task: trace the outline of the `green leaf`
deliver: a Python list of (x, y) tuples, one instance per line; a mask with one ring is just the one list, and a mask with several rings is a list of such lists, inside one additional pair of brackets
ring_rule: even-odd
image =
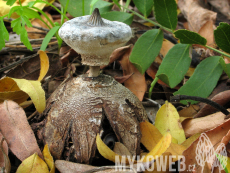
[(111, 11), (113, 4), (102, 0), (100, 0), (96, 2), (93, 7), (93, 11), (95, 8), (98, 8), (100, 12), (100, 14), (106, 13), (110, 11)]
[(41, 19), (40, 15), (38, 14), (39, 13), (33, 10), (28, 8), (29, 7), (24, 7), (23, 10), (23, 15), (24, 15), (30, 19), (35, 18)]
[(140, 0), (142, 1), (138, 0), (133, 0), (134, 3), (138, 10), (147, 18), (150, 14), (152, 10), (153, 6), (153, 0)]
[(155, 17), (158, 23), (161, 24), (161, 25), (171, 29), (171, 30), (175, 30), (177, 26), (177, 5), (175, 1), (176, 0), (154, 0), (154, 9)]
[[(69, 11), (70, 15), (72, 15), (74, 17), (78, 17), (83, 15), (82, 6), (82, 0), (70, 0), (69, 3), (67, 10), (68, 13)], [(92, 0), (84, 0), (84, 7), (85, 15), (89, 15), (90, 13), (90, 4)], [(61, 5), (64, 7), (65, 7), (67, 0), (60, 0)]]
[(228, 53), (230, 53), (230, 25), (226, 23), (221, 22), (217, 28), (218, 29), (214, 30), (214, 36), (216, 44), (224, 51)]
[[(209, 57), (202, 61), (196, 68), (193, 74), (189, 80), (176, 92), (175, 91), (174, 95), (180, 94), (182, 95), (197, 96), (205, 98), (208, 97), (215, 87), (223, 71), (223, 70), (219, 62), (219, 61), (221, 57), (219, 56), (212, 56), (214, 57)], [(197, 103), (196, 101), (189, 100), (192, 104)], [(187, 104), (187, 102), (185, 101), (180, 101), (182, 102), (180, 103)]]
[(30, 21), (27, 17), (28, 16), (21, 16), (21, 20), (22, 20), (24, 24), (25, 22), (28, 27), (32, 27), (32, 25)]
[(12, 14), (12, 13), (16, 12), (19, 8), (22, 8), (19, 6), (15, 6), (11, 8), (8, 14), (8, 18), (10, 18)]
[(7, 0), (7, 3), (6, 4), (10, 6), (11, 6), (17, 1), (15, 0)]
[(40, 49), (41, 50), (45, 51), (47, 46), (51, 39), (58, 30), (60, 27), (61, 26), (56, 26), (54, 27), (48, 32), (43, 41)]
[(170, 49), (164, 58), (157, 72), (156, 76), (171, 87), (172, 88), (173, 88), (177, 85), (183, 80), (184, 76), (188, 70), (191, 62), (190, 53), (190, 46), (192, 45), (184, 44), (177, 44), (172, 48)]
[(119, 8), (120, 9), (121, 9), (120, 6), (119, 2), (117, 1), (119, 0), (112, 0), (116, 6), (117, 5)]
[(32, 47), (29, 41), (27, 32), (25, 28), (26, 27), (22, 27), (20, 35), (20, 39), (23, 44), (28, 48), (26, 49), (32, 50)]
[(163, 35), (163, 31), (159, 29), (152, 29), (154, 30), (150, 30), (145, 33), (137, 40), (130, 56), (130, 62), (132, 62), (137, 69), (143, 74), (144, 74), (147, 69), (148, 69), (159, 53), (162, 46), (164, 36)]
[(230, 64), (226, 64), (223, 58), (220, 58), (220, 63), (223, 69), (230, 79)]
[(101, 17), (105, 18), (105, 19), (113, 21), (117, 21), (125, 23), (128, 25), (130, 25), (132, 23), (133, 19), (133, 15), (128, 13), (116, 11), (112, 11), (110, 12), (106, 12), (108, 13), (101, 14)]
[(21, 18), (20, 17), (16, 19), (11, 22), (11, 27), (13, 28), (13, 32), (15, 32), (19, 35), (20, 35), (22, 28), (21, 22)]
[(9, 40), (9, 34), (4, 24), (3, 19), (4, 18), (0, 18), (0, 51), (4, 46), (5, 48), (5, 40)]
[(207, 42), (207, 40), (205, 38), (194, 32), (183, 29), (181, 29), (174, 32), (174, 33), (177, 38), (180, 39), (180, 43), (189, 44), (198, 44), (203, 45), (205, 46)]

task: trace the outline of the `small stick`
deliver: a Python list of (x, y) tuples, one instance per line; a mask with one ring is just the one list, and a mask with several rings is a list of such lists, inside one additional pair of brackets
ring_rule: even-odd
[(203, 102), (210, 105), (215, 108), (219, 110), (224, 114), (226, 115), (226, 116), (230, 114), (230, 112), (227, 110), (222, 106), (217, 103), (205, 98), (200, 97), (196, 96), (179, 95), (178, 95), (174, 96), (171, 96), (170, 98), (170, 102), (180, 102), (180, 100), (191, 100)]

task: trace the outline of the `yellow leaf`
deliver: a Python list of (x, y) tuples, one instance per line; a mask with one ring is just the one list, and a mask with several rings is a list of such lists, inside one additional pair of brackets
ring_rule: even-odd
[(40, 50), (39, 52), (40, 60), (40, 64), (41, 68), (40, 71), (40, 75), (38, 79), (38, 81), (40, 81), (44, 78), (48, 71), (49, 67), (49, 59), (47, 55), (44, 51)]
[(0, 80), (0, 82), (1, 89), (0, 90), (0, 102), (2, 102), (5, 100), (12, 100), (20, 104), (21, 103), (27, 100), (29, 96), (32, 100), (37, 110), (37, 111), (41, 113), (45, 108), (46, 102), (45, 97), (45, 93), (41, 86), (41, 84), (39, 81), (35, 81), (23, 79), (18, 79), (6, 77)]
[(18, 103), (19, 104), (25, 101), (29, 98), (28, 94), (24, 93), (26, 92), (21, 91), (19, 87), (17, 85), (14, 80), (8, 77), (7, 77), (0, 79), (0, 102), (4, 102), (4, 100), (12, 100)]
[(154, 148), (162, 137), (162, 135), (156, 127), (150, 123), (146, 121), (145, 122), (141, 122), (140, 124), (140, 128), (142, 135), (141, 139), (141, 143), (150, 151)]
[(195, 70), (195, 68), (189, 67), (189, 68), (186, 74), (185, 75), (185, 76), (190, 77), (192, 76)]
[(169, 103), (166, 101), (164, 105), (161, 107), (157, 113), (155, 121), (155, 125), (158, 130), (163, 134), (170, 132), (170, 133), (174, 139), (175, 138), (178, 142), (179, 144), (185, 141), (185, 134), (180, 121), (179, 115), (175, 107), (170, 103)]
[(50, 173), (55, 173), (55, 169), (54, 162), (52, 155), (50, 153), (48, 146), (48, 144), (46, 144), (43, 150), (43, 154), (45, 161), (47, 164), (50, 170)]
[(128, 157), (124, 157), (117, 154), (110, 149), (101, 139), (99, 134), (97, 134), (96, 140), (97, 148), (100, 154), (105, 158), (111, 161), (115, 162), (117, 160), (114, 158), (119, 158), (119, 162), (122, 163), (124, 163), (129, 164), (130, 162), (134, 163), (136, 162), (132, 160), (127, 158)]
[(154, 148), (146, 155), (145, 156), (144, 158), (139, 161), (142, 162), (148, 162), (152, 161), (152, 160), (157, 158), (157, 157), (162, 155), (169, 147), (171, 143), (171, 137), (170, 133), (166, 133), (160, 140)]
[(23, 161), (18, 168), (16, 172), (17, 173), (49, 173), (49, 170), (47, 164), (36, 154), (38, 153), (36, 153), (32, 155)]
[(187, 148), (197, 139), (199, 138), (200, 134), (201, 133), (196, 133), (198, 134), (195, 134), (187, 139), (185, 139), (187, 140), (180, 144), (186, 147)]

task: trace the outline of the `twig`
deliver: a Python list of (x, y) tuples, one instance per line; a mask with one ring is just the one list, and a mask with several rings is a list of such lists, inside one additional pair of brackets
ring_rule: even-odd
[(179, 95), (178, 95), (174, 96), (171, 96), (170, 98), (170, 102), (180, 102), (182, 100), (191, 100), (203, 102), (210, 105), (211, 106), (219, 110), (224, 114), (226, 115), (226, 116), (230, 114), (230, 112), (227, 110), (222, 106), (215, 102), (214, 102), (211, 100), (204, 98), (196, 96)]

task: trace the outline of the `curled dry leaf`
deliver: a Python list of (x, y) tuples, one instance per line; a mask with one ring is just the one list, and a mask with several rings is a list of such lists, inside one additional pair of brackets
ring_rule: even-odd
[(185, 132), (186, 137), (189, 137), (197, 133), (201, 133), (206, 131), (210, 129), (212, 129), (225, 122), (225, 119), (226, 115), (225, 115), (221, 112), (216, 112), (218, 113), (211, 114), (211, 115), (199, 118), (191, 119), (187, 119), (182, 122), (182, 125)]
[(49, 69), (49, 59), (47, 55), (44, 51), (40, 50), (37, 52), (39, 53), (40, 61), (40, 66), (41, 66), (40, 70), (40, 74), (38, 80), (39, 81), (40, 81), (44, 78), (47, 73)]
[(7, 101), (7, 100), (0, 104), (0, 130), (2, 134), (5, 138), (8, 145), (10, 149), (16, 156), (16, 157), (22, 161), (36, 152), (42, 158), (43, 158), (42, 154), (37, 144), (37, 142), (33, 132), (29, 124), (28, 123), (26, 115), (23, 109), (16, 103), (12, 101)]
[[(223, 106), (230, 101), (230, 90), (226, 90), (226, 91), (221, 92), (214, 96), (211, 100)], [(203, 117), (212, 113), (218, 110), (215, 109), (215, 108), (207, 104), (206, 103), (204, 107), (202, 107), (202, 108), (194, 117), (194, 118)]]
[(215, 22), (217, 14), (217, 13), (214, 12), (206, 9), (200, 6), (198, 0), (178, 0), (178, 5), (180, 9), (180, 10), (187, 20), (188, 22), (189, 30), (196, 32), (198, 32), (200, 29), (206, 22), (211, 20), (211, 21)]
[(39, 157), (37, 153), (34, 153), (34, 154), (24, 160), (23, 161), (18, 168), (16, 172), (17, 173), (49, 173), (49, 170), (47, 164)]
[[(186, 168), (184, 171), (180, 171), (183, 173), (191, 172), (193, 171), (189, 170), (188, 171), (189, 165), (195, 165), (194, 169), (198, 171), (196, 172), (201, 172), (203, 168), (204, 172), (210, 172), (210, 170), (212, 166), (204, 160), (203, 159), (204, 164), (198, 164), (198, 162), (202, 161), (201, 158), (196, 159), (197, 154), (196, 150), (198, 150), (200, 149), (200, 155), (204, 154), (206, 154), (201, 152), (213, 153), (219, 146), (221, 142), (227, 141), (229, 140), (229, 136), (228, 131), (229, 133), (230, 120), (227, 120), (227, 121), (213, 129), (204, 133), (203, 136), (203, 138), (199, 138), (192, 143), (183, 153), (183, 154), (185, 157), (185, 161), (184, 163)], [(206, 144), (208, 142), (212, 146), (209, 146)], [(204, 143), (202, 143), (202, 140), (203, 142), (208, 141), (206, 143)], [(202, 150), (201, 148), (202, 146), (203, 148)], [(202, 139), (204, 139), (205, 136), (205, 140)]]

